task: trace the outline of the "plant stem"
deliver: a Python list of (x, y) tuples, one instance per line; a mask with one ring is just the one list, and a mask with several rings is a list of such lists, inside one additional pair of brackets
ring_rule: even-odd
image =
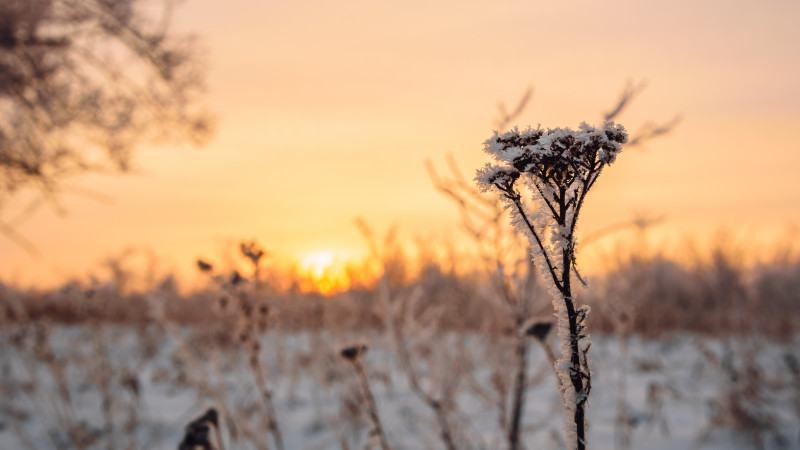
[[(572, 419), (575, 429), (577, 450), (585, 450), (586, 446), (585, 427), (586, 429), (585, 409), (588, 398), (588, 360), (581, 361), (580, 341), (583, 337), (580, 322), (586, 317), (581, 318), (575, 307), (571, 285), (572, 266), (574, 261), (573, 254), (574, 236), (572, 231), (575, 227), (577, 216), (577, 209), (572, 218), (569, 229), (568, 242), (562, 249), (561, 283), (560, 288), (568, 320), (569, 350), (569, 377), (574, 393), (574, 406)], [(567, 223), (567, 213), (570, 206), (566, 199), (566, 190), (562, 187), (560, 191), (558, 225), (563, 230)], [(582, 198), (575, 207), (576, 209), (581, 205)], [(584, 196), (587, 189), (584, 184)], [(586, 377), (587, 385), (583, 384)]]
[(284, 449), (282, 437), (277, 420), (277, 414), (273, 404), (271, 391), (267, 386), (265, 380), (265, 371), (259, 355), (259, 346), (255, 345), (258, 342), (254, 340), (258, 337), (255, 332), (253, 335), (254, 342), (250, 347), (251, 354), (249, 358), (252, 371), (267, 415), (267, 425), (273, 436), (276, 448), (280, 450)]
[(359, 359), (356, 359), (352, 362), (362, 387), (363, 393), (367, 402), (368, 411), (373, 427), (373, 432), (378, 436), (382, 450), (390, 450), (377, 410), (376, 402), (372, 394), (367, 376), (362, 363)]
[[(512, 390), (513, 403), (511, 413), (511, 421), (508, 432), (509, 450), (517, 450), (521, 448), (520, 440), (522, 412), (524, 408), (526, 388), (527, 388), (527, 363), (528, 343), (524, 333), (517, 333), (517, 337), (515, 353), (516, 373)], [(520, 322), (518, 329), (523, 328)]]

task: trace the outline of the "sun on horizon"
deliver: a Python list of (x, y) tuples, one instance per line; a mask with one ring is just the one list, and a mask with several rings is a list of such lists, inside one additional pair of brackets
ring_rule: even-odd
[(298, 272), (301, 291), (319, 292), (324, 295), (329, 295), (348, 290), (351, 285), (351, 277), (347, 266), (352, 266), (353, 257), (349, 253), (327, 249), (311, 251), (300, 256)]

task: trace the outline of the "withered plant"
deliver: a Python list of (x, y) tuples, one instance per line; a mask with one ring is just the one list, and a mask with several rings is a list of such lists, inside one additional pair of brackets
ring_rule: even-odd
[[(553, 351), (546, 339), (547, 332), (539, 336), (545, 329), (549, 331), (550, 322), (534, 319), (544, 313), (538, 282), (538, 268), (534, 266), (524, 243), (529, 232), (525, 227), (508, 227), (503, 219), (505, 206), (504, 197), (487, 196), (465, 180), (452, 157), (448, 157), (451, 177), (440, 177), (431, 163), (427, 162), (428, 169), (436, 188), (458, 206), (462, 228), (473, 241), (483, 268), (487, 269), (492, 291), (488, 298), (506, 314), (500, 321), (506, 322), (509, 318), (514, 325), (503, 325), (503, 329), (513, 328), (514, 364), (509, 381), (498, 378), (499, 410), (499, 418), (510, 448), (515, 449), (520, 447), (526, 388), (531, 384), (525, 381), (529, 354), (527, 337), (532, 337), (542, 348), (549, 362), (555, 368)], [(630, 139), (629, 146), (643, 146), (652, 139), (670, 132), (681, 119), (676, 115), (671, 121), (663, 123), (648, 122)], [(615, 120), (647, 86), (644, 82), (635, 83), (629, 80), (613, 107), (602, 115), (604, 121)], [(519, 118), (532, 97), (533, 89), (529, 87), (513, 109), (508, 110), (502, 102), (499, 106), (499, 117), (496, 123), (498, 130), (504, 131)], [(634, 226), (642, 230), (654, 221), (642, 215), (631, 221), (617, 222), (583, 238), (584, 243), (597, 240), (610, 234)], [(505, 397), (509, 392), (511, 397), (510, 406)], [(482, 317), (487, 317), (484, 309)]]
[[(576, 265), (576, 226), (587, 195), (596, 182), (602, 170), (614, 161), (629, 137), (624, 127), (607, 121), (600, 129), (584, 123), (576, 130), (565, 128), (520, 130), (516, 128), (504, 133), (495, 132), (485, 143), (485, 149), (495, 160), (496, 164), (488, 164), (478, 172), (476, 179), (482, 190), (496, 192), (505, 203), (515, 226), (528, 237), (535, 261), (550, 282), (555, 294), (553, 304), (558, 321), (557, 328), (561, 344), (561, 358), (555, 363), (568, 419), (566, 431), (570, 447), (582, 450), (586, 448), (586, 407), (591, 389), (591, 374), (588, 355), (590, 345), (586, 323), (589, 307), (576, 305), (573, 290), (573, 279), (582, 280)], [(529, 201), (524, 200), (520, 184), (530, 194)]]
[[(708, 422), (697, 438), (698, 446), (707, 442), (715, 431), (727, 428), (735, 433), (753, 448), (760, 449), (769, 448), (771, 443), (777, 448), (786, 448), (790, 446), (790, 439), (784, 435), (783, 430), (787, 429), (780, 414), (779, 402), (783, 399), (790, 398), (793, 388), (787, 381), (794, 375), (785, 373), (782, 367), (766, 368), (759, 359), (759, 355), (766, 352), (762, 345), (757, 339), (752, 338), (745, 340), (723, 340), (720, 351), (715, 350), (702, 341), (697, 341), (697, 349), (705, 365), (709, 366), (711, 375), (718, 380), (719, 391), (712, 397), (706, 400), (709, 414)], [(790, 373), (794, 370), (790, 362), (787, 366)], [(788, 355), (792, 358), (792, 353), (785, 353), (784, 358)]]
[(424, 290), (424, 283), (409, 292), (396, 286), (397, 282), (404, 267), (400, 263), (402, 255), (396, 241), (394, 229), (388, 232), (382, 244), (377, 241), (372, 230), (365, 221), (359, 219), (356, 223), (370, 247), (372, 263), (380, 270), (376, 291), (387, 335), (397, 353), (401, 369), (407, 379), (411, 392), (425, 404), (435, 416), (440, 440), (446, 449), (457, 449), (459, 439), (456, 421), (458, 414), (456, 395), (462, 372), (457, 361), (453, 361), (442, 349), (448, 345), (434, 342), (443, 340), (442, 317), (446, 311), (445, 305), (432, 303), (430, 294)]
[[(229, 276), (221, 275), (213, 276), (213, 265), (203, 260), (197, 260), (197, 267), (201, 272), (209, 274), (220, 289), (220, 296), (215, 304), (217, 313), (222, 317), (230, 315), (235, 322), (231, 329), (238, 344), (242, 346), (247, 354), (248, 364), (260, 396), (263, 412), (259, 417), (263, 425), (272, 435), (275, 447), (280, 450), (285, 447), (274, 404), (272, 389), (267, 384), (268, 372), (262, 357), (261, 336), (268, 330), (270, 310), (265, 299), (258, 297), (258, 287), (235, 271)], [(254, 273), (258, 274), (259, 262), (264, 253), (255, 242), (240, 245), (241, 253), (250, 260), (254, 266)], [(268, 448), (265, 443), (261, 443), (264, 447)]]
[[(219, 415), (215, 408), (209, 408), (203, 415), (192, 421), (185, 426), (184, 436), (178, 447), (178, 450), (193, 450), (197, 449), (210, 450), (224, 450), (221, 435), (219, 429)], [(212, 444), (209, 435), (212, 430), (216, 447)]]
[[(504, 219), (504, 202), (496, 197), (482, 194), (475, 186), (467, 181), (451, 156), (448, 159), (450, 177), (440, 176), (429, 161), (426, 165), (437, 190), (456, 203), (461, 217), (461, 227), (474, 243), (483, 270), (486, 270), (489, 289), (487, 300), (503, 314), (493, 322), (498, 322), (503, 331), (510, 331), (514, 356), (509, 363), (513, 366), (508, 370), (506, 364), (497, 364), (493, 380), (494, 393), (480, 392), (478, 397), (490, 399), (490, 404), (498, 406), (498, 421), (510, 449), (520, 449), (526, 393), (530, 384), (527, 372), (530, 357), (528, 329), (532, 318), (540, 311), (538, 273), (527, 251), (524, 249), (525, 235), (508, 227)], [(510, 114), (501, 103), (500, 118), (496, 121), (499, 129), (504, 129), (521, 114), (534, 92), (529, 88)], [(546, 355), (552, 354), (552, 350), (546, 341), (546, 333), (541, 339), (535, 339), (541, 345)], [(498, 327), (498, 323), (489, 323), (487, 311), (483, 311), (484, 326)], [(483, 391), (476, 382), (470, 383), (474, 390)]]
[(340, 355), (353, 367), (358, 379), (369, 418), (372, 428), (370, 431), (370, 438), (378, 440), (381, 450), (388, 450), (390, 449), (380, 417), (378, 413), (377, 406), (369, 382), (364, 365), (362, 360), (368, 349), (367, 345), (361, 344), (345, 347), (340, 351)]

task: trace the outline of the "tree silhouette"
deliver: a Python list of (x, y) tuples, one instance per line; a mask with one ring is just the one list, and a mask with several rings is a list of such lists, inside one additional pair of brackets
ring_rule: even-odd
[[(32, 189), (42, 194), (37, 200), (54, 202), (66, 178), (90, 171), (127, 170), (133, 150), (144, 141), (185, 140), (198, 144), (209, 135), (210, 115), (198, 108), (197, 101), (203, 90), (203, 71), (199, 62), (196, 42), (191, 36), (176, 34), (170, 30), (173, 2), (168, 0), (4, 0), (0, 4), (0, 213), (4, 213), (9, 201), (22, 191)], [(11, 222), (0, 222), (0, 232), (13, 237)]]

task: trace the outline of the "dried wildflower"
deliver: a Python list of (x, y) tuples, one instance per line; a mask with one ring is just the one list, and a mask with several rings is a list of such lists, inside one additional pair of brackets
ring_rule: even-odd
[(549, 321), (543, 321), (534, 323), (527, 328), (525, 332), (526, 335), (542, 341), (546, 340), (547, 337), (552, 329), (553, 323)]
[(215, 408), (211, 407), (204, 413), (205, 414), (198, 419), (198, 421), (210, 423), (216, 427), (220, 426), (219, 425), (219, 420), (218, 413)]
[(357, 361), (367, 352), (368, 348), (365, 344), (355, 345), (346, 347), (342, 349), (340, 353), (342, 357), (349, 361)]
[(256, 241), (252, 241), (248, 242), (244, 242), (240, 243), (240, 251), (242, 255), (249, 259), (254, 266), (258, 266), (259, 262), (266, 253), (258, 244)]
[[(222, 442), (219, 430), (219, 416), (215, 408), (211, 407), (204, 414), (191, 422), (186, 427), (184, 437), (179, 445), (178, 450), (222, 450)], [(212, 446), (209, 437), (211, 429), (215, 430), (215, 435), (217, 443), (217, 447)]]
[(198, 268), (200, 271), (205, 273), (210, 272), (213, 270), (213, 265), (201, 259), (197, 259), (196, 264)]
[(206, 450), (212, 450), (212, 446), (209, 440), (210, 427), (205, 423), (196, 421), (192, 421), (186, 427), (183, 439), (179, 445), (177, 450), (195, 450), (199, 449)]
[(549, 129), (545, 131), (538, 129), (528, 129), (522, 132), (515, 128), (502, 134), (497, 132), (484, 143), (484, 148), (500, 165), (488, 165), (478, 173), (477, 181), (486, 189), (496, 186), (501, 187), (511, 179), (519, 178), (519, 173), (531, 173), (541, 182), (557, 187), (569, 187), (593, 172), (598, 172), (605, 165), (612, 163), (621, 149), (621, 145), (627, 142), (628, 136), (623, 127), (607, 121), (602, 128), (595, 128), (584, 123), (576, 130), (565, 128)]
[[(589, 311), (588, 307), (576, 307), (572, 289), (572, 274), (583, 282), (576, 266), (576, 227), (580, 211), (587, 195), (605, 166), (614, 162), (628, 136), (623, 127), (607, 121), (600, 129), (584, 123), (576, 130), (565, 128), (520, 130), (516, 128), (504, 133), (495, 132), (484, 144), (484, 149), (496, 161), (477, 171), (476, 181), (483, 191), (497, 191), (511, 213), (513, 224), (528, 237), (535, 260), (550, 279), (555, 292), (554, 305), (561, 342), (561, 358), (554, 364), (566, 409), (570, 446), (579, 450), (585, 449), (585, 410), (591, 388), (591, 373), (589, 366), (588, 354), (591, 343), (587, 342), (586, 319)], [(543, 341), (550, 330), (550, 324), (533, 324), (525, 333)], [(528, 187), (540, 212), (534, 215), (530, 210), (530, 204), (524, 201), (518, 185), (519, 181)]]
[(234, 270), (231, 275), (230, 278), (230, 283), (232, 286), (236, 286), (246, 281), (246, 279), (240, 275), (238, 271)]
[(368, 348), (365, 344), (358, 344), (346, 347), (340, 351), (341, 356), (349, 362), (354, 370), (358, 378), (366, 408), (372, 427), (370, 431), (371, 441), (374, 441), (372, 447), (379, 447), (383, 450), (389, 450), (390, 447), (386, 438), (380, 418), (375, 400), (373, 395), (362, 359)]

